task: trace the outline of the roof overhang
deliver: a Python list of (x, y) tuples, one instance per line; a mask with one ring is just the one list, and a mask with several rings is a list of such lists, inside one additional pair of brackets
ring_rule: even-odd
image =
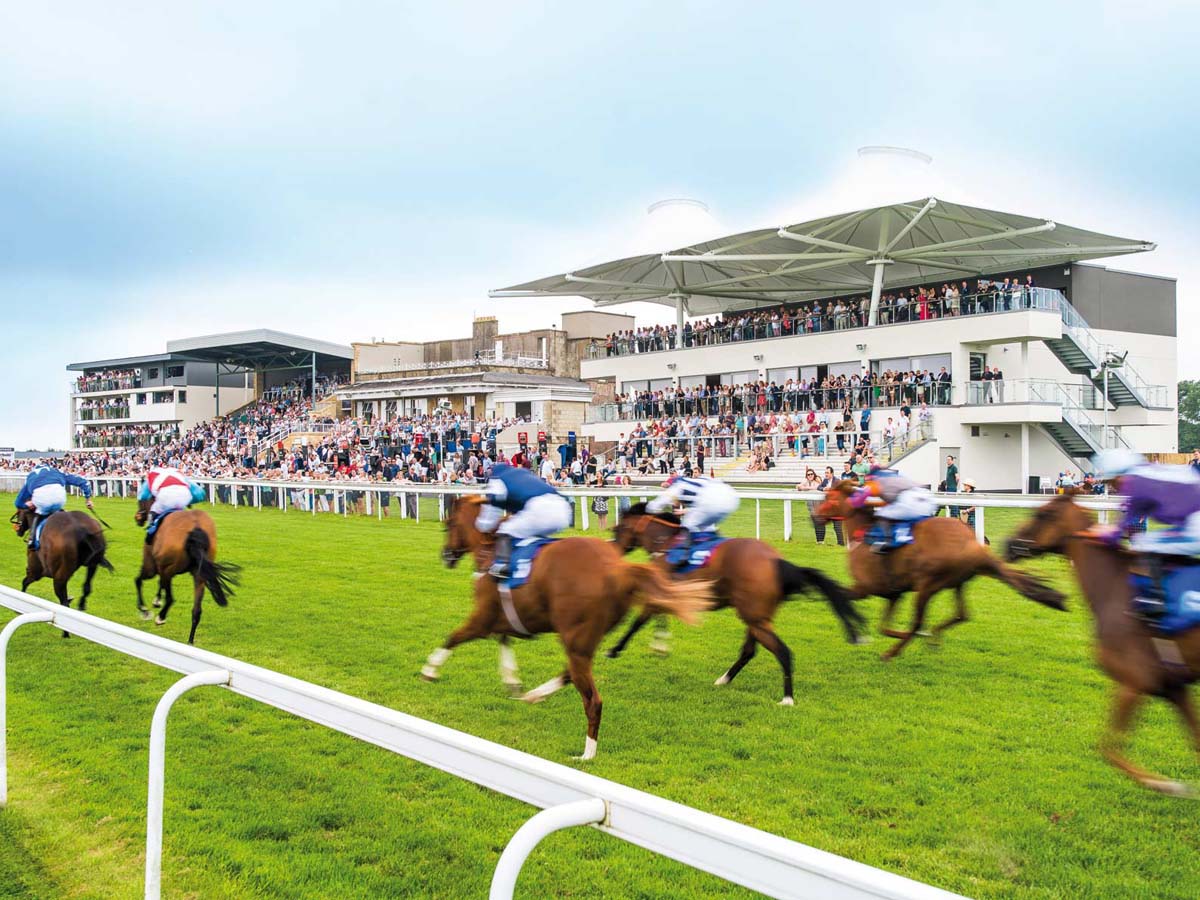
[(736, 234), (666, 253), (629, 257), (489, 292), (491, 298), (584, 297), (603, 307), (638, 301), (674, 306), (682, 299), (688, 314), (702, 315), (823, 297), (870, 293), (877, 269), (882, 269), (883, 290), (954, 279), (958, 280), (1153, 250), (1155, 244), (1085, 230), (1034, 217), (994, 211), (929, 198), (846, 213), (797, 224)]
[(353, 359), (353, 349), (348, 346), (267, 329), (257, 329), (168, 341), (167, 346), (168, 353), (192, 360), (214, 362), (232, 367), (263, 370), (297, 368), (311, 366), (315, 353), (318, 366), (349, 364)]

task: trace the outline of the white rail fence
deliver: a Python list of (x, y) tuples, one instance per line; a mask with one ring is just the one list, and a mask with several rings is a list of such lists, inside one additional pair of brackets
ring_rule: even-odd
[[(437, 519), (443, 519), (449, 497), (481, 491), (481, 486), (397, 484), (337, 481), (276, 481), (257, 479), (227, 479), (193, 478), (208, 491), (210, 505), (223, 504), (305, 512), (315, 515), (319, 512), (349, 516), (353, 505), (365, 514), (381, 518), (393, 501), (397, 501), (401, 518), (421, 521), (421, 497), (435, 499)], [(1047, 495), (939, 493), (934, 495), (948, 515), (955, 509), (975, 508), (975, 532), (982, 543), (985, 533), (987, 508), (1037, 509), (1051, 498)], [(777, 489), (735, 489), (743, 502), (754, 502), (755, 537), (763, 537), (762, 519), (763, 503), (782, 504), (782, 540), (791, 541), (795, 535), (794, 504), (799, 503), (803, 514), (808, 513), (808, 503), (824, 500), (824, 493)], [(622, 498), (634, 502), (652, 497), (656, 489), (642, 487), (604, 488), (571, 487), (560, 490), (576, 504), (576, 526), (586, 531), (592, 526), (591, 500), (598, 497), (608, 498), (614, 523), (620, 521)], [(114, 497), (135, 497), (141, 481), (128, 477), (99, 477), (90, 479), (94, 493)], [(1108, 495), (1078, 499), (1080, 505), (1099, 511), (1102, 522), (1110, 511), (1121, 509), (1119, 500)], [(0, 473), (0, 491), (17, 492), (24, 481), (24, 473)]]
[(233, 659), (172, 641), (0, 586), (0, 606), (18, 614), (0, 630), (0, 807), (7, 803), (7, 648), (13, 633), (26, 624), (42, 623), (184, 676), (161, 697), (150, 726), (145, 879), (145, 898), (159, 900), (161, 885), (166, 726), (172, 704), (185, 693), (200, 686), (216, 686), (364, 741), (540, 808), (511, 838), (494, 871), (489, 897), (493, 900), (510, 899), (524, 860), (544, 836), (567, 827), (588, 825), (617, 838), (772, 897), (853, 900), (948, 900), (959, 896), (494, 743), (363, 700)]

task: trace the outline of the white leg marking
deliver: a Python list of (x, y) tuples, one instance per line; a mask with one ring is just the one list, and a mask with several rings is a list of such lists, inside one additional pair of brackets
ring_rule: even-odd
[(529, 703), (537, 703), (553, 694), (565, 686), (565, 682), (560, 675), (533, 689), (520, 698)]
[(517, 664), (515, 653), (510, 645), (501, 642), (499, 646), (499, 661), (500, 677), (503, 683), (509, 686), (520, 686)]
[(794, 698), (790, 696), (785, 696), (778, 704), (782, 706), (789, 707), (794, 706)]
[(714, 681), (714, 686), (722, 686), (728, 684), (730, 681), (729, 673), (727, 671)]
[(154, 625), (159, 626), (165, 624), (165, 620), (161, 616), (157, 616), (154, 620)]
[(429, 681), (436, 680), (439, 676), (439, 669), (446, 661), (450, 656), (452, 651), (443, 647), (435, 649), (429, 656), (426, 665), (422, 668), (421, 673), (422, 677)]
[(584, 761), (590, 760), (595, 757), (597, 750), (597, 741), (589, 736), (585, 741), (585, 749), (582, 756), (578, 757), (579, 760)]
[(655, 632), (650, 647), (651, 651), (657, 654), (666, 656), (669, 652), (669, 643), (671, 635), (668, 630), (659, 628)]

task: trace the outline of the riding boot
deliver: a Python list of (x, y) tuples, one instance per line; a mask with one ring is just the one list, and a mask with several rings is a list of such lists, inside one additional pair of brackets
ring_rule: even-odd
[(675, 544), (666, 553), (667, 563), (679, 569), (688, 560), (694, 541), (694, 533), (687, 529), (682, 529)]
[(145, 545), (152, 545), (154, 538), (157, 529), (157, 525), (160, 515), (151, 513), (148, 519), (146, 527)]
[(871, 549), (874, 554), (881, 555), (886, 555), (891, 551), (892, 547), (893, 525), (889, 520), (881, 519), (877, 519), (876, 521), (881, 533), (881, 539), (873, 544)]
[(50, 513), (35, 513), (34, 520), (30, 532), (30, 536), (28, 541), (28, 545), (31, 550), (38, 550), (40, 546), (40, 529), (43, 522), (49, 517)]
[(1156, 623), (1165, 615), (1166, 595), (1163, 578), (1164, 562), (1162, 556), (1158, 554), (1148, 554), (1143, 557), (1146, 565), (1149, 587), (1138, 599), (1139, 614), (1150, 623)]
[(507, 579), (511, 574), (510, 563), (513, 545), (512, 537), (504, 533), (498, 533), (495, 540), (493, 562), (488, 574), (500, 580)]

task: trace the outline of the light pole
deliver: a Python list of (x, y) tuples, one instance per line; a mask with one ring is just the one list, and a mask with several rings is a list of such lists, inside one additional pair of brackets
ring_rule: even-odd
[(1103, 416), (1102, 449), (1108, 449), (1108, 395), (1109, 373), (1110, 369), (1117, 369), (1121, 368), (1128, 354), (1119, 355), (1112, 351), (1106, 350), (1101, 365), (1101, 371), (1103, 379)]

